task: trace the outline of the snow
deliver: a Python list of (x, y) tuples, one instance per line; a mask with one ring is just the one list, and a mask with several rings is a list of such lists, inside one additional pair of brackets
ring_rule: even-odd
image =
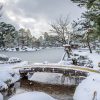
[(0, 94), (0, 100), (3, 100), (3, 97), (1, 93)]
[(91, 74), (91, 75), (86, 78), (86, 79), (81, 82), (83, 83), (80, 83), (78, 87), (77, 87), (73, 98), (75, 99), (73, 100), (100, 100), (100, 74)]
[[(28, 65), (28, 62), (26, 61), (22, 61), (24, 62), (9, 64), (11, 63), (6, 63), (0, 64), (0, 90), (7, 89), (10, 84), (14, 83), (20, 79), (19, 71), (20, 70), (15, 68), (18, 67), (22, 67)], [(18, 62), (19, 58), (13, 57), (11, 59), (10, 57), (8, 61), (12, 60), (13, 61), (15, 59), (17, 59)], [(7, 57), (4, 55), (0, 54), (1, 57)]]
[(89, 53), (89, 51), (78, 50), (74, 50), (73, 52), (74, 54), (78, 54), (84, 56), (86, 56), (90, 59), (88, 60), (92, 60), (93, 64), (94, 68), (93, 66), (94, 69), (98, 69), (98, 64), (100, 61), (100, 54), (99, 54), (94, 51), (92, 52), (94, 53)]
[(64, 74), (57, 73), (53, 73), (41, 72), (37, 72), (33, 74), (32, 77), (29, 76), (28, 80), (42, 83), (49, 84), (63, 85), (75, 85), (76, 84), (74, 78), (72, 79), (63, 75)]
[(41, 47), (37, 49), (38, 48), (33, 47), (35, 48), (29, 48), (31, 47), (24, 46), (23, 48), (21, 47), (12, 48), (7, 48), (6, 51), (11, 51), (12, 52), (13, 51), (17, 51), (17, 50), (16, 49), (18, 48), (19, 50), (18, 51), (33, 51), (41, 50), (42, 48)]
[(7, 100), (56, 100), (52, 98), (52, 97), (45, 93), (41, 92), (28, 92), (20, 94), (14, 96)]
[(33, 74), (33, 75), (29, 80), (33, 81), (46, 83), (49, 84), (61, 84), (61, 80), (62, 74), (55, 73), (51, 73), (41, 72), (37, 72)]
[[(8, 85), (14, 83), (20, 79), (20, 78), (19, 74), (13, 73), (15, 72), (7, 71), (3, 70), (5, 71), (0, 71), (0, 78), (1, 84), (3, 82), (7, 84)], [(4, 85), (3, 84), (3, 86), (4, 86)], [(5, 85), (5, 87), (6, 87), (6, 86)]]
[(57, 63), (60, 65), (72, 65), (72, 61), (70, 61), (66, 60), (68, 61), (62, 60), (61, 61)]
[(64, 44), (63, 46), (65, 47), (66, 46), (71, 46), (68, 44)]
[[(8, 88), (7, 84), (0, 80), (0, 90), (7, 89)], [(0, 100), (1, 100), (1, 99), (0, 98)]]
[(23, 48), (19, 48), (19, 51), (36, 51), (38, 49), (34, 48), (25, 47)]
[(0, 57), (4, 58), (8, 58), (6, 55), (2, 54), (0, 54)]
[[(93, 93), (94, 95), (96, 90), (97, 96), (97, 100), (100, 100), (100, 96), (99, 98), (100, 92), (99, 93), (100, 87), (100, 85), (99, 87), (100, 81), (100, 76), (96, 74), (92, 75), (91, 75), (81, 83), (80, 83), (75, 92), (74, 97), (75, 100), (92, 100), (93, 96)], [(26, 66), (27, 68), (28, 62), (26, 61), (24, 61), (19, 63), (13, 64), (0, 64), (0, 88), (3, 89), (3, 88), (7, 89), (7, 87), (8, 83), (6, 83), (8, 79), (8, 82), (10, 82), (10, 84), (16, 82), (20, 77), (19, 78), (19, 74), (18, 72), (19, 68)], [(69, 77), (65, 77), (65, 78), (62, 83), (63, 75), (64, 74), (55, 73), (37, 72), (36, 74), (35, 72), (31, 78), (29, 78), (29, 80), (34, 81), (41, 82), (49, 84), (66, 84), (64, 85), (68, 84), (71, 84), (69, 79), (67, 78)], [(95, 69), (98, 68), (98, 64), (100, 61), (100, 54), (98, 54), (93, 51), (93, 53), (91, 54), (86, 50), (87, 51), (80, 50), (82, 51), (76, 50), (73, 51), (75, 52), (73, 53), (78, 54), (82, 56), (87, 56), (91, 61), (92, 59), (93, 63)], [(8, 100), (22, 100), (23, 97), (23, 100), (29, 100), (30, 97), (30, 100), (33, 100), (33, 97), (31, 99), (30, 92), (29, 95), (24, 94), (23, 96), (22, 91), (20, 95), (21, 96), (17, 95), (16, 95), (10, 99)], [(69, 66), (70, 66), (71, 61), (69, 59), (69, 62), (63, 61), (58, 64), (56, 63), (55, 65), (59, 67), (61, 65), (69, 65), (66, 68)], [(53, 57), (50, 52), (48, 52), (49, 58), (50, 56), (52, 60), (53, 58), (51, 57)], [(51, 63), (45, 62), (41, 64), (49, 65)], [(43, 56), (41, 55), (39, 55), (39, 58), (43, 59)], [(46, 56), (44, 57), (47, 61), (47, 53)], [(72, 80), (72, 84), (74, 84), (74, 80)], [(37, 63), (33, 64), (36, 65), (40, 65)], [(40, 98), (34, 100), (40, 100), (38, 99), (43, 100)], [(3, 57), (5, 56), (1, 54), (2, 58)], [(27, 97), (25, 96), (29, 96), (28, 99), (26, 99)], [(49, 100), (49, 99), (45, 98), (47, 99), (42, 99), (45, 100)], [(38, 56), (38, 54), (35, 55)], [(34, 57), (35, 59), (37, 58), (35, 57)], [(50, 100), (53, 100), (51, 98)], [(57, 58), (56, 55), (55, 57)], [(21, 99), (19, 98), (22, 97)], [(14, 99), (15, 98), (16, 98), (18, 99)], [(31, 95), (33, 96), (35, 95)], [(18, 96), (18, 98), (16, 97)], [(59, 52), (58, 53), (59, 55)]]
[(11, 76), (8, 71), (0, 71), (0, 80), (4, 82), (8, 81), (6, 80), (11, 80)]
[(88, 55), (89, 59), (93, 61), (94, 68), (96, 69), (98, 67), (98, 63), (100, 63), (100, 54), (94, 53), (92, 54), (90, 54)]
[[(0, 90), (7, 89), (9, 85), (14, 83), (20, 79), (19, 71), (18, 70), (8, 69), (7, 66), (4, 70), (3, 67), (1, 71), (0, 69)], [(6, 69), (6, 70), (5, 71), (5, 69)]]
[(87, 56), (89, 52), (88, 51), (80, 50), (75, 50), (74, 49), (73, 54), (79, 54), (81, 56)]
[(21, 59), (17, 57), (7, 57), (6, 55), (0, 54), (0, 64), (15, 63), (17, 63), (21, 62)]
[(18, 67), (23, 67), (28, 65), (28, 61), (23, 61), (19, 63), (7, 64), (0, 64), (0, 70), (11, 70)]
[(21, 59), (16, 57), (10, 57), (8, 61), (6, 62), (11, 63), (21, 62)]

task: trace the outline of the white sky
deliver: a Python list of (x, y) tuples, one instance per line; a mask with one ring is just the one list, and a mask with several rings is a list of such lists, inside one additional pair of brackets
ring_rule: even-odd
[(3, 13), (3, 17), (2, 15), (1, 21), (5, 21), (5, 22), (13, 24), (17, 29), (21, 27), (25, 28), (29, 28), (31, 31), (33, 36), (34, 35), (38, 37), (41, 33), (42, 33), (49, 30), (50, 27), (49, 24), (50, 23), (55, 20), (59, 18), (60, 16), (67, 17), (69, 14), (70, 21), (75, 20), (81, 16), (81, 13), (85, 10), (81, 8), (80, 8), (75, 4), (73, 3), (69, 0), (0, 0), (0, 2), (3, 2), (4, 4)]

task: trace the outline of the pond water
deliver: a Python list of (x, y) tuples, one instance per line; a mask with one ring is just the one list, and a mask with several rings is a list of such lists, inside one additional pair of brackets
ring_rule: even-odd
[(38, 50), (40, 51), (28, 52), (0, 52), (0, 54), (3, 54), (8, 56), (9, 57), (16, 57), (20, 58), (25, 61), (29, 61), (31, 63), (42, 63), (46, 61), (50, 63), (56, 63), (60, 61), (62, 57), (64, 52), (64, 48), (45, 48), (47, 49)]
[(15, 94), (18, 94), (23, 93), (27, 91), (35, 91), (44, 92), (48, 94), (54, 98), (58, 100), (74, 100), (72, 99), (73, 95), (73, 94), (75, 90), (75, 86), (71, 86), (57, 85), (44, 84), (35, 82), (32, 82), (25, 79), (24, 79), (20, 80), (20, 81), (15, 83), (15, 85), (11, 87), (5, 92), (3, 92), (4, 98), (4, 100), (8, 100), (9, 98)]
[[(10, 87), (7, 91), (3, 92), (4, 98), (4, 100), (8, 100), (8, 98), (9, 98), (15, 94), (24, 93), (22, 92), (31, 91), (41, 91), (46, 93), (50, 95), (58, 100), (72, 100), (72, 97), (75, 89), (74, 87), (70, 87), (62, 85), (63, 86), (54, 85), (50, 85), (42, 84), (34, 82), (30, 83), (30, 81), (23, 79), (20, 80), (20, 81), (14, 84), (14, 86)], [(29, 52), (0, 52), (0, 54), (2, 54), (6, 55), (10, 57), (16, 57), (20, 58), (24, 61), (29, 61), (29, 63), (42, 63), (46, 61), (50, 63), (58, 63), (61, 59), (64, 53), (64, 49), (62, 48), (45, 48), (47, 49), (43, 49), (39, 51)]]

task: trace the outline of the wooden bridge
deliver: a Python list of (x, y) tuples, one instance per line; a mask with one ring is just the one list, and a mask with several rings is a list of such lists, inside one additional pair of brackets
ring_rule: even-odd
[(69, 66), (55, 65), (51, 64), (53, 65), (40, 64), (42, 65), (39, 64), (37, 65), (33, 65), (25, 67), (20, 69), (19, 72), (22, 77), (27, 75), (29, 73), (42, 72), (57, 73), (61, 73), (66, 76), (77, 76), (75, 77), (80, 76), (82, 76), (87, 77), (88, 73), (91, 73), (89, 72), (94, 73), (100, 73), (99, 71), (89, 68), (84, 68), (77, 66)]
[(63, 83), (65, 79), (65, 77), (67, 77), (71, 79), (74, 79), (75, 83), (75, 85), (78, 85), (81, 81), (87, 77), (89, 73), (96, 73), (100, 74), (100, 72), (96, 70), (89, 68), (84, 68), (77, 66), (69, 66), (57, 65), (51, 64), (53, 65), (48, 64), (50, 65), (46, 64), (48, 65), (44, 64), (37, 64), (39, 65), (34, 65), (23, 67), (25, 68), (21, 67), (16, 67), (21, 69), (19, 71), (21, 77), (28, 77), (29, 74), (32, 75), (37, 72), (42, 72), (55, 73), (59, 73), (63, 74), (62, 79), (61, 77), (62, 83)]

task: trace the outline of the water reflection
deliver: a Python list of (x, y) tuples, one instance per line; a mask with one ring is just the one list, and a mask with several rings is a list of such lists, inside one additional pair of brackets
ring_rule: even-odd
[(4, 96), (4, 100), (8, 100), (8, 98), (9, 98), (15, 94), (19, 94), (27, 91), (39, 91), (44, 92), (50, 95), (58, 100), (72, 100), (72, 97), (75, 90), (75, 86), (71, 86), (57, 85), (45, 84), (34, 82), (29, 81), (25, 79), (23, 79), (18, 82), (16, 82), (14, 86), (10, 87), (7, 91), (3, 92), (2, 92)]

